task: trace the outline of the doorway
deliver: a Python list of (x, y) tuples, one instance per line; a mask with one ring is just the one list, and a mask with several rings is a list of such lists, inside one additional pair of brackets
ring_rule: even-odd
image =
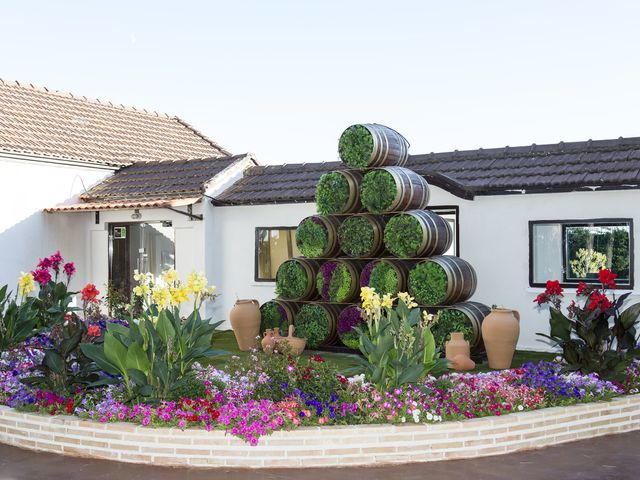
[(133, 277), (136, 270), (141, 273), (150, 273), (156, 276), (169, 269), (175, 268), (175, 232), (171, 222), (140, 222), (138, 223), (129, 223), (109, 224), (109, 279), (111, 288), (115, 289), (129, 299), (134, 283)]

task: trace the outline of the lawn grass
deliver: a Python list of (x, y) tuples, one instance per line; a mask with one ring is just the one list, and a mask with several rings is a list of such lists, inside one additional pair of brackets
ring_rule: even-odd
[[(217, 368), (222, 368), (234, 365), (231, 355), (246, 359), (250, 352), (240, 352), (237, 345), (233, 332), (230, 330), (217, 332), (213, 338), (213, 347), (227, 351), (230, 355), (213, 359), (210, 363)], [(303, 353), (304, 356), (319, 354), (336, 367), (340, 371), (344, 371), (357, 365), (356, 355), (350, 354), (305, 350)], [(536, 363), (541, 360), (547, 361), (552, 360), (558, 354), (547, 352), (543, 352), (516, 350), (512, 364), (512, 368), (520, 367), (524, 363), (532, 361)], [(486, 361), (484, 363), (477, 365), (474, 371), (481, 372), (491, 371)]]

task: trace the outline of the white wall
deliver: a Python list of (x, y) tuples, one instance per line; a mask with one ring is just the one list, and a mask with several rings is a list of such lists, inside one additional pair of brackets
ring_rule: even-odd
[[(490, 306), (494, 304), (519, 310), (522, 316), (519, 348), (540, 350), (547, 348), (535, 334), (548, 331), (548, 311), (536, 311), (533, 300), (542, 290), (528, 286), (529, 239), (527, 223), (531, 220), (564, 220), (602, 218), (633, 218), (636, 242), (640, 241), (640, 211), (637, 206), (640, 200), (640, 191), (610, 191), (477, 197), (474, 201), (463, 200), (433, 186), (430, 206), (447, 205), (459, 205), (460, 255), (474, 266), (478, 275), (478, 288), (473, 298)], [(219, 207), (214, 208), (216, 228), (212, 230), (206, 249), (216, 252), (212, 278), (217, 281), (222, 294), (216, 313), (219, 319), (226, 318), (236, 298), (257, 298), (261, 303), (274, 297), (274, 283), (254, 282), (255, 227), (282, 226), (296, 226), (302, 218), (315, 213), (315, 204), (282, 204), (257, 206)], [(640, 273), (638, 255), (634, 255), (636, 275)], [(634, 300), (639, 300), (636, 291)]]
[(14, 289), (20, 271), (29, 271), (34, 268), (39, 258), (47, 256), (59, 248), (65, 260), (78, 262), (78, 267), (82, 268), (82, 260), (76, 252), (77, 231), (80, 225), (77, 220), (72, 218), (56, 227), (50, 225), (50, 215), (43, 212), (44, 208), (53, 206), (70, 199), (84, 191), (83, 184), (87, 189), (112, 172), (110, 170), (52, 163), (16, 154), (10, 156), (0, 153), (0, 285), (8, 284)]

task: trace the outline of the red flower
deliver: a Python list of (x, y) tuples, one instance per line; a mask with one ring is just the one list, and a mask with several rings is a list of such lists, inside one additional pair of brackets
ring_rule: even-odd
[(39, 259), (39, 263), (37, 265), (37, 269), (49, 269), (52, 265), (51, 259), (47, 257), (43, 259)]
[(48, 260), (49, 260), (51, 268), (57, 273), (59, 271), (60, 265), (64, 261), (60, 253), (60, 251), (56, 251), (53, 255), (50, 256)]
[(346, 377), (342, 375), (337, 375), (337, 378), (340, 383), (343, 384), (347, 383), (348, 381)]
[(576, 290), (576, 295), (579, 295), (577, 296), (583, 295), (584, 289), (588, 287), (587, 286), (584, 282), (580, 282)]
[(590, 301), (588, 309), (592, 311), (596, 309), (601, 309), (599, 310), (604, 311), (613, 306), (613, 305), (606, 295), (597, 291), (593, 291), (589, 297)]
[(553, 281), (549, 280), (546, 284), (546, 291), (547, 295), (551, 296), (552, 295), (563, 296), (563, 290), (560, 285), (560, 281)]
[(100, 328), (98, 325), (92, 325), (88, 327), (88, 329), (87, 333), (89, 336), (96, 337), (100, 336), (101, 333)]
[(64, 264), (63, 268), (64, 272), (69, 278), (74, 274), (76, 270), (75, 266), (73, 262), (69, 262), (65, 264)]
[(599, 273), (599, 279), (603, 287), (608, 288), (615, 289), (615, 280), (618, 275), (613, 273), (608, 269), (602, 269)]
[(81, 291), (82, 297), (82, 302), (87, 302), (98, 303), (97, 296), (101, 293), (97, 289), (95, 285), (89, 282)]
[(319, 355), (312, 355), (311, 357), (310, 355), (310, 360), (320, 363), (324, 363), (325, 361), (323, 357)]
[(546, 293), (541, 293), (532, 301), (538, 304), (539, 305), (541, 305), (548, 302), (548, 297)]
[(48, 268), (41, 267), (39, 266), (37, 270), (31, 272), (32, 276), (33, 276), (34, 280), (42, 286), (46, 285), (52, 278)]

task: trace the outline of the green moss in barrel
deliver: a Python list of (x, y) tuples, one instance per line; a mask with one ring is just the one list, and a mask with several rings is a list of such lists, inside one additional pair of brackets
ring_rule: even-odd
[(372, 269), (368, 287), (374, 288), (376, 292), (380, 295), (388, 294), (394, 296), (398, 293), (400, 280), (397, 272), (390, 263), (384, 261), (380, 261)]
[(442, 304), (446, 297), (447, 289), (447, 277), (443, 268), (435, 262), (425, 262), (417, 264), (410, 272), (408, 281), (410, 294), (414, 296), (417, 302), (424, 305), (438, 305)]
[(437, 323), (431, 328), (436, 345), (444, 352), (446, 342), (450, 340), (450, 334), (453, 332), (460, 332), (464, 334), (464, 338), (471, 343), (473, 339), (473, 327), (468, 317), (461, 311), (453, 309), (445, 309), (439, 311), (437, 315)]
[(344, 163), (353, 168), (365, 168), (369, 165), (373, 151), (374, 145), (373, 137), (368, 129), (361, 125), (353, 125), (345, 130), (340, 137), (338, 148), (340, 157)]
[(326, 228), (320, 219), (316, 217), (309, 217), (299, 224), (296, 230), (296, 243), (301, 253), (306, 257), (313, 258), (322, 256), (327, 247), (329, 237)]
[(312, 349), (317, 348), (327, 337), (330, 333), (329, 328), (329, 320), (327, 312), (321, 306), (312, 304), (305, 304), (300, 310), (296, 316), (295, 321), (296, 331), (296, 336), (307, 339), (306, 347)]
[(361, 216), (351, 216), (341, 224), (338, 231), (338, 236), (341, 247), (346, 254), (356, 257), (365, 255), (370, 251), (373, 246), (374, 238), (374, 227), (367, 219)]
[(308, 280), (307, 274), (303, 266), (293, 260), (289, 260), (280, 265), (276, 275), (276, 285), (275, 289), (278, 296), (285, 299), (297, 299), (303, 296), (307, 288)]
[(338, 302), (342, 302), (347, 299), (351, 290), (353, 280), (347, 267), (342, 263), (330, 261), (323, 264), (320, 268), (317, 275), (316, 282), (317, 289), (324, 301)]
[(385, 246), (390, 252), (399, 257), (413, 257), (417, 255), (418, 249), (422, 242), (423, 232), (417, 219), (411, 215), (405, 214), (399, 214), (390, 219), (385, 227), (384, 238)]
[(345, 209), (349, 200), (350, 190), (348, 181), (345, 176), (337, 172), (330, 172), (322, 175), (317, 185), (315, 194), (318, 213), (326, 215), (340, 213)]
[(388, 172), (384, 170), (374, 170), (364, 175), (361, 188), (360, 199), (363, 206), (371, 213), (381, 213), (389, 210), (392, 205), (397, 193), (397, 187), (393, 176)]
[(287, 332), (288, 328), (288, 319), (285, 311), (278, 303), (271, 301), (265, 303), (260, 307), (261, 317), (261, 323), (260, 332), (263, 333), (268, 329), (279, 328), (281, 332)]

